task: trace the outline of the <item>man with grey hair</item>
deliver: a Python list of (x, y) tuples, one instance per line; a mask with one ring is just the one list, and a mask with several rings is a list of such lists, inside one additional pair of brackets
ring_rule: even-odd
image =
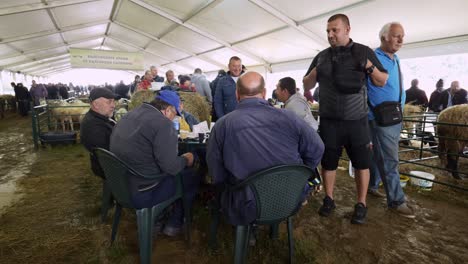
[(156, 66), (151, 66), (150, 69), (151, 73), (153, 77), (153, 82), (164, 82), (164, 77), (158, 76), (158, 68), (157, 70)]
[(446, 109), (448, 107), (461, 104), (465, 104), (468, 103), (467, 92), (464, 88), (460, 88), (459, 81), (453, 81), (451, 84), (450, 88), (449, 88), (442, 93), (441, 99), (442, 105), (442, 109)]
[(212, 102), (212, 98), (210, 86), (209, 82), (203, 74), (202, 76), (202, 71), (200, 68), (196, 68), (193, 75), (192, 76), (191, 80), (192, 82), (195, 86), (196, 91), (201, 95), (207, 98), (207, 99), (210, 103)]
[(387, 82), (383, 87), (376, 87), (368, 78), (368, 102), (370, 106), (369, 116), (369, 124), (373, 145), (373, 157), (371, 167), (371, 175), (369, 187), (369, 193), (376, 193), (378, 186), (379, 179), (381, 178), (385, 189), (387, 200), (387, 205), (390, 210), (395, 212), (404, 217), (411, 218), (415, 218), (413, 210), (407, 206), (405, 195), (400, 184), (399, 169), (399, 159), (398, 155), (401, 126), (401, 122), (393, 125), (388, 125), (377, 122), (375, 108), (385, 102), (399, 102), (404, 105), (406, 95), (403, 91), (403, 82), (402, 82), (399, 59), (396, 53), (402, 46), (404, 35), (405, 37), (403, 26), (399, 23), (394, 22), (384, 25), (379, 34), (381, 45), (375, 51), (377, 57), (387, 71), (389, 75)]
[(171, 85), (171, 82), (175, 80), (175, 75), (173, 71), (171, 70), (169, 70), (165, 73), (166, 77), (165, 85)]

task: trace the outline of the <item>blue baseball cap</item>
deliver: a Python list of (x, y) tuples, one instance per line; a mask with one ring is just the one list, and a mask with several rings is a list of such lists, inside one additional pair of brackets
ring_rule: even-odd
[(177, 93), (173, 91), (167, 90), (163, 90), (158, 93), (160, 94), (155, 97), (175, 107), (176, 111), (177, 111), (177, 115), (181, 116), (180, 111), (180, 99)]

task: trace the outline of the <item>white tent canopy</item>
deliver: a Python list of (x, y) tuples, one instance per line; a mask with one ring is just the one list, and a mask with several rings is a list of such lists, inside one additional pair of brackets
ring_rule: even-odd
[(313, 1), (299, 0), (93, 0), (1, 0), (0, 5), (0, 69), (35, 76), (47, 77), (72, 69), (68, 53), (69, 47), (119, 50), (120, 51), (143, 52), (145, 68), (151, 65), (159, 66), (162, 72), (172, 68), (180, 73), (191, 73), (196, 67), (208, 72), (225, 68), (230, 57), (237, 54), (249, 69), (258, 68), (271, 73), (280, 71), (305, 70), (313, 57), (321, 50), (328, 46), (325, 30), (327, 18), (336, 13), (344, 13), (349, 16), (351, 24), (351, 37), (356, 41), (374, 47), (379, 45), (378, 32), (385, 23), (395, 21), (402, 23), (406, 31), (405, 44), (399, 55), (403, 58), (419, 57), (468, 52), (468, 28), (462, 21), (468, 7), (468, 1), (464, 0), (392, 0), (317, 0)]

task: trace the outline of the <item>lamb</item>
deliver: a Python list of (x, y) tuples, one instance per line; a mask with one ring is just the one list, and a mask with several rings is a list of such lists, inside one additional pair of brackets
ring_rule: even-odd
[(60, 122), (62, 126), (64, 133), (66, 129), (65, 123), (69, 122), (71, 131), (74, 131), (74, 123), (79, 123), (84, 115), (89, 110), (89, 105), (79, 100), (74, 100), (69, 102), (62, 100), (55, 100), (53, 101), (49, 101), (48, 103), (50, 107), (50, 111), (52, 116), (57, 122), (55, 125), (55, 130), (57, 130), (57, 123)]
[[(447, 108), (440, 113), (437, 120), (437, 125), (436, 129), (439, 140), (438, 150), (442, 165), (451, 170), (453, 177), (457, 179), (463, 179), (463, 177), (459, 175), (458, 168), (458, 161), (459, 155), (463, 153), (464, 148), (468, 145), (468, 103)], [(446, 125), (447, 123), (452, 124), (458, 124), (463, 126)]]

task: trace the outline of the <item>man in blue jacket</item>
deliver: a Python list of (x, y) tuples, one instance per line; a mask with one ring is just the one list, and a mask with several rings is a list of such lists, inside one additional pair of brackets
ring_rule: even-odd
[[(239, 103), (233, 112), (218, 120), (213, 128), (207, 147), (207, 164), (215, 185), (220, 186), (227, 184), (236, 184), (255, 172), (274, 166), (288, 164), (304, 164), (312, 168), (316, 167), (321, 160), (324, 149), (324, 145), (318, 134), (301, 118), (291, 111), (283, 109), (278, 109), (270, 105), (265, 99), (266, 92), (264, 78), (256, 72), (248, 72), (240, 77), (237, 83), (237, 89), (235, 93)], [(227, 218), (228, 222), (234, 225), (244, 225), (249, 224), (256, 218), (256, 205), (253, 192), (248, 186), (237, 191), (225, 191), (221, 193), (220, 205)]]
[(238, 79), (242, 72), (242, 63), (240, 57), (234, 56), (230, 58), (228, 66), (229, 71), (226, 76), (220, 78), (217, 84), (216, 89), (214, 100), (214, 105), (216, 113), (218, 119), (229, 113), (235, 109), (237, 105), (236, 94), (235, 95), (236, 87), (237, 78)]

